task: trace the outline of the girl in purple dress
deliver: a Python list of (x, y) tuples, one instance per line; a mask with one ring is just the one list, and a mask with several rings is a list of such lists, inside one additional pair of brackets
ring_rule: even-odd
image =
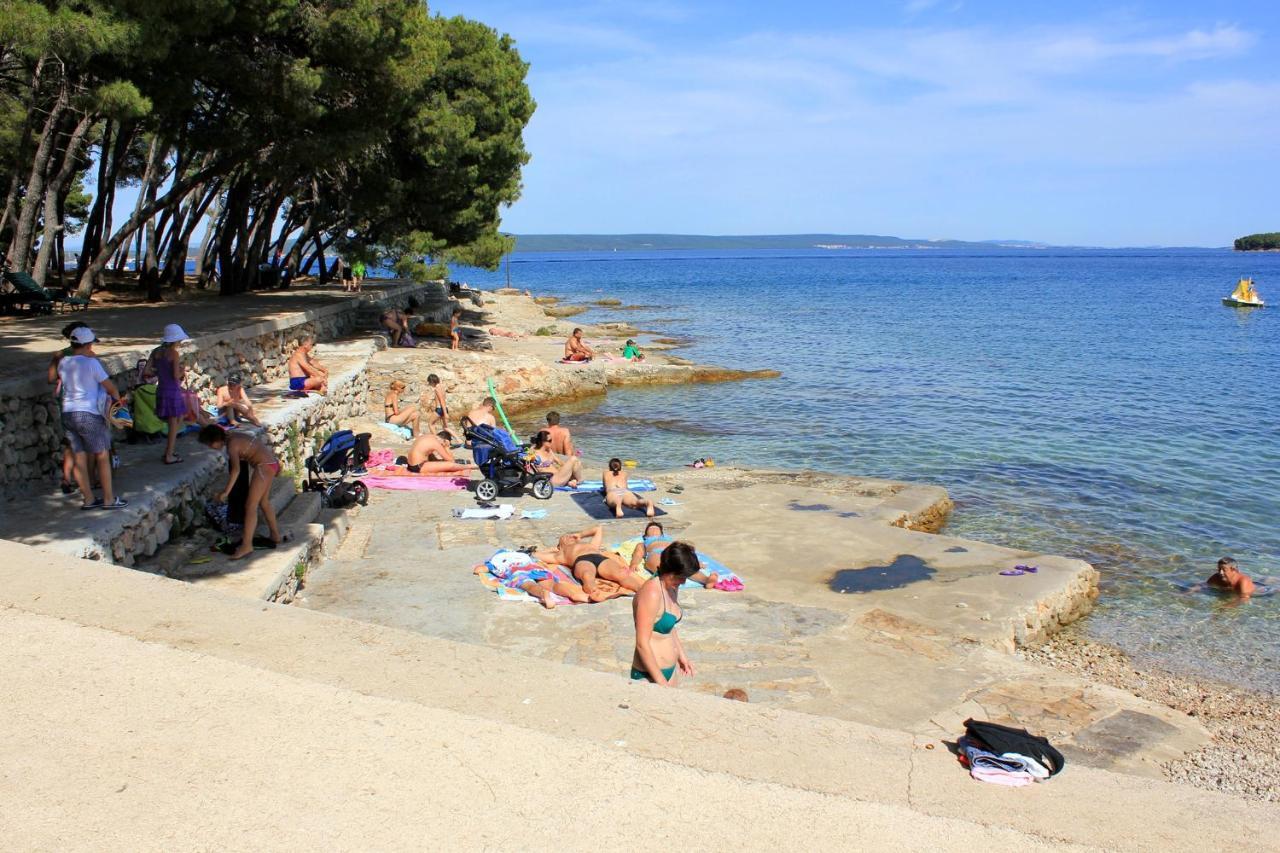
[(178, 344), (190, 338), (178, 324), (170, 324), (165, 327), (161, 346), (152, 353), (150, 366), (157, 378), (156, 413), (158, 417), (166, 420), (168, 425), (167, 443), (163, 459), (164, 464), (176, 464), (183, 460), (175, 452), (177, 436), (188, 415), (188, 404), (182, 382), (186, 374), (177, 349)]

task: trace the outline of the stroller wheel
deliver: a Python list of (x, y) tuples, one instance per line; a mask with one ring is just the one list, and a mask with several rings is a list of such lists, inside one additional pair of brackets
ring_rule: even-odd
[(369, 491), (367, 486), (361, 481), (355, 481), (352, 485), (351, 493), (356, 503), (362, 506), (367, 506), (369, 498)]
[(546, 500), (551, 498), (554, 492), (554, 488), (549, 478), (537, 478), (532, 483), (532, 493), (535, 498), (541, 500)]
[(497, 497), (499, 490), (498, 484), (494, 481), (490, 479), (484, 479), (477, 484), (475, 495), (477, 500), (484, 501), (492, 501)]

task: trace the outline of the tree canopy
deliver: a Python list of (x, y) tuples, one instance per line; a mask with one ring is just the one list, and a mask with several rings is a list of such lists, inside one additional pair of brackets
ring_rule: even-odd
[[(328, 249), (424, 275), (423, 256), (457, 255), (494, 266), (507, 242), (498, 232), (500, 211), (519, 197), (521, 167), (529, 160), (521, 137), (535, 107), (525, 82), (527, 69), (510, 38), (467, 18), (433, 16), (421, 0), (0, 0), (0, 183), (6, 190), (0, 240), (11, 268), (30, 271), (39, 281), (63, 267), (63, 235), (76, 228), (84, 232), (75, 285), (86, 296), (112, 263), (121, 269), (133, 252), (139, 273), (161, 283), (180, 284), (189, 254), (196, 258), (197, 275), (208, 278), (216, 262), (222, 293), (236, 293), (256, 284), (260, 266), (280, 250), (293, 269), (304, 268)], [(137, 187), (138, 200), (126, 222), (112, 222), (114, 194), (125, 186)]]
[(1270, 232), (1250, 235), (1236, 239), (1233, 244), (1236, 251), (1280, 250), (1280, 232)]

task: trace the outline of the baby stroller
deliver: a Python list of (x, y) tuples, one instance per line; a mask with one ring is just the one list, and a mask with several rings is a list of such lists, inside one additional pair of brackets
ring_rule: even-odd
[(369, 489), (361, 480), (347, 481), (347, 476), (352, 473), (365, 473), (364, 467), (370, 456), (370, 433), (355, 434), (350, 430), (342, 430), (331, 435), (324, 443), (318, 452), (305, 460), (307, 479), (303, 486), (304, 491), (320, 492), (323, 506), (334, 508), (344, 508), (358, 504), (363, 506), (368, 504)]
[(499, 493), (531, 484), (533, 497), (542, 500), (550, 499), (555, 491), (549, 474), (537, 471), (532, 462), (524, 456), (529, 446), (518, 444), (506, 431), (482, 424), (464, 428), (464, 435), (471, 444), (474, 460), (484, 478), (476, 485), (475, 496), (478, 501), (486, 502), (494, 500)]

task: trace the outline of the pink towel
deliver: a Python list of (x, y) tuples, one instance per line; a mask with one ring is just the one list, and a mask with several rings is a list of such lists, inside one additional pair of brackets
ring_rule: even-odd
[(411, 476), (363, 476), (359, 479), (370, 488), (390, 490), (423, 491), (440, 491), (465, 490), (469, 481), (467, 478), (455, 477)]

